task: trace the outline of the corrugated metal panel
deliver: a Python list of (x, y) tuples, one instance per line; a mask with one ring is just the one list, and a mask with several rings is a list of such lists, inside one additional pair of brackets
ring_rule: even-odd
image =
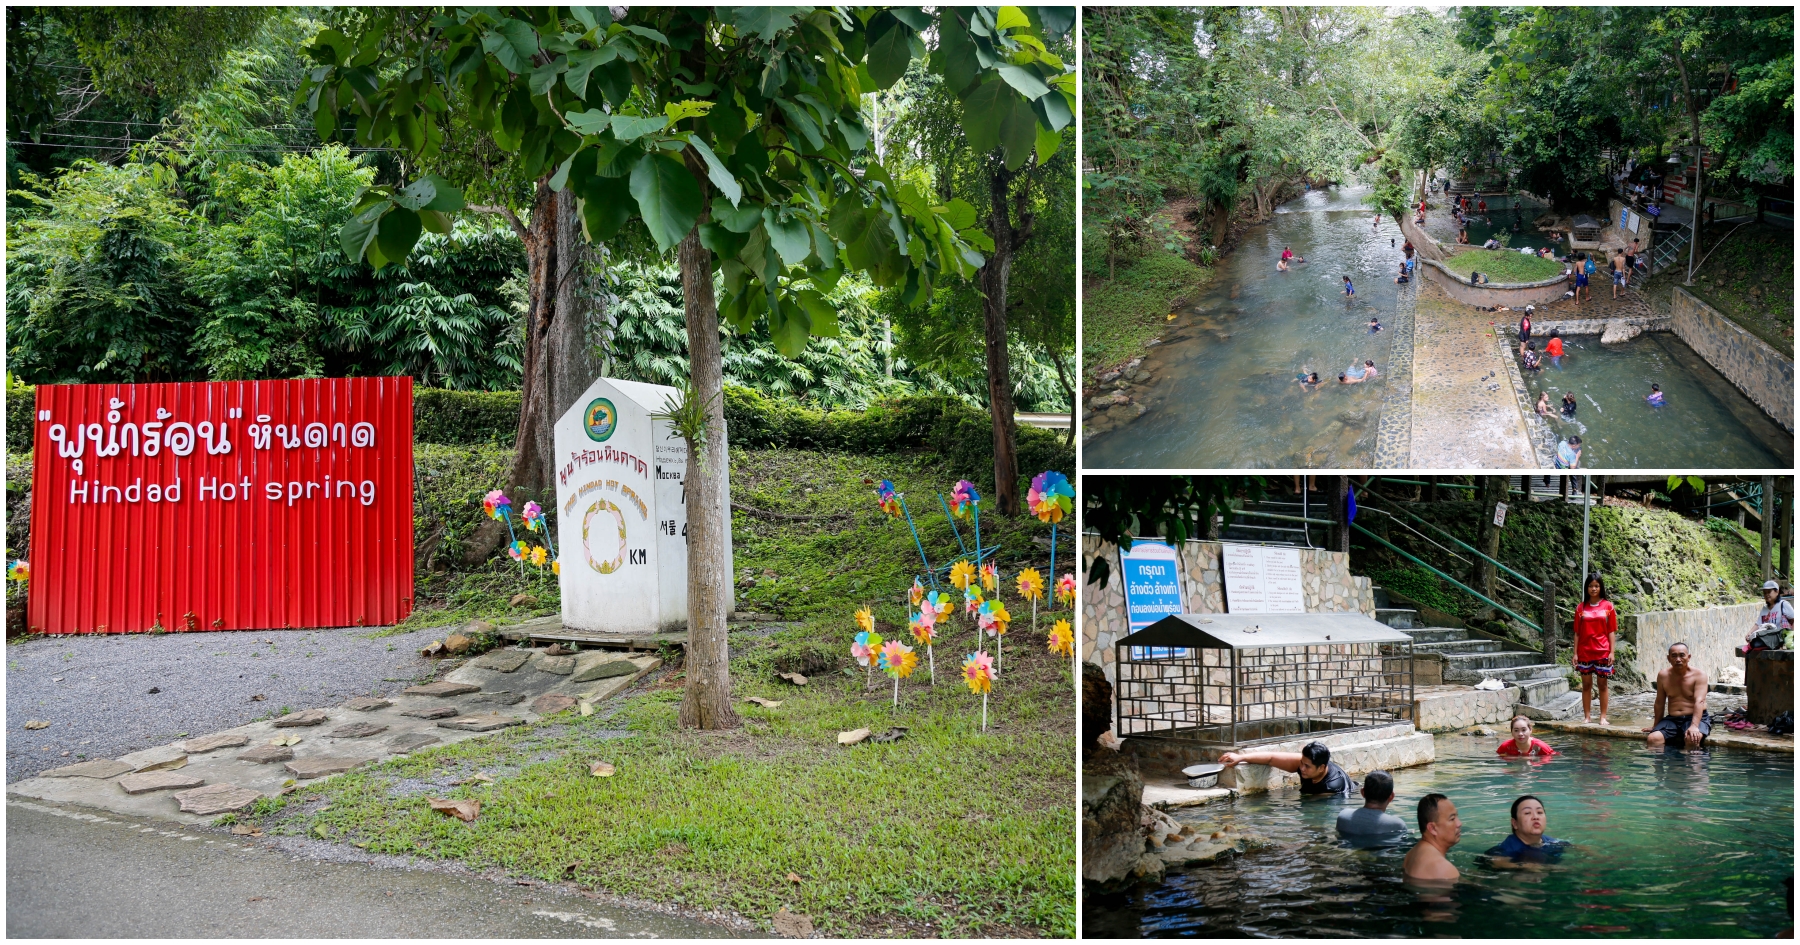
[(392, 624), (411, 613), (413, 592), (412, 383), (410, 377), (126, 385), (39, 385), (35, 423), (29, 623), (37, 633), (142, 632), (159, 625), (169, 630), (262, 629)]

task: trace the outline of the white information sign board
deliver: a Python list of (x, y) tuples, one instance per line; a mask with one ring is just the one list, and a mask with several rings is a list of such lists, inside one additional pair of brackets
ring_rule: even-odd
[(687, 628), (687, 519), (683, 485), (688, 460), (686, 444), (664, 419), (655, 418), (679, 392), (671, 387), (600, 377), (558, 421), (554, 429), (562, 621), (570, 629), (602, 633), (650, 633)]
[(1504, 525), (1508, 508), (1505, 502), (1498, 502), (1496, 506), (1493, 522), (1495, 527), (1503, 527)]
[(1303, 576), (1298, 549), (1226, 543), (1223, 547), (1221, 564), (1227, 612), (1237, 614), (1305, 613)]

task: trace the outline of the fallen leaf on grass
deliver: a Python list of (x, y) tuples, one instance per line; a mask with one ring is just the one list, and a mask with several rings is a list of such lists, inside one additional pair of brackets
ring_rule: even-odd
[(473, 822), (479, 814), (480, 804), (479, 800), (469, 799), (457, 800), (453, 799), (431, 798), (427, 800), (432, 809), (466, 822)]
[(773, 917), (774, 932), (783, 937), (794, 938), (807, 938), (812, 935), (813, 929), (810, 918), (804, 915), (791, 912), (784, 905)]
[(590, 774), (595, 777), (610, 777), (614, 775), (615, 771), (615, 766), (609, 763), (603, 762), (596, 762), (591, 764), (590, 769)]
[(39, 730), (47, 728), (52, 724), (48, 721), (42, 720), (28, 720), (24, 725), (25, 730)]
[(858, 744), (868, 738), (871, 732), (867, 727), (839, 733), (837, 740), (838, 744), (846, 746)]
[(778, 708), (782, 705), (781, 701), (767, 699), (762, 697), (753, 696), (747, 698), (746, 701), (770, 709)]
[(802, 674), (796, 673), (780, 673), (779, 677), (797, 686), (805, 686), (808, 682), (808, 678)]
[(789, 872), (786, 877), (789, 882), (797, 885), (802, 882), (802, 878), (797, 874), (793, 872)]
[(590, 716), (594, 714), (595, 710), (593, 703), (589, 701), (581, 701), (579, 704), (580, 715), (585, 716)]
[(459, 786), (478, 782), (483, 783), (490, 784), (494, 783), (494, 778), (484, 772), (477, 772), (469, 777), (451, 782), (451, 786)]
[(247, 836), (258, 837), (263, 835), (263, 831), (259, 828), (251, 825), (245, 825), (241, 824), (232, 827), (231, 833), (240, 836)]

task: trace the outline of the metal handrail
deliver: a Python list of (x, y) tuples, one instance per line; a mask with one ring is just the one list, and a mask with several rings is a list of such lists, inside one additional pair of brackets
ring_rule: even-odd
[[(1542, 590), (1541, 585), (1502, 563), (1488, 556), (1437, 526), (1402, 510), (1394, 510), (1401, 514), (1437, 532), (1471, 553), (1476, 555), (1489, 562), (1524, 582), (1541, 596)], [(1371, 491), (1364, 494), (1386, 501), (1391, 501)]]
[(1542, 631), (1540, 626), (1461, 582), (1400, 548), (1373, 532), (1353, 522), (1351, 527), (1380, 543), (1395, 553), (1423, 568), (1455, 587), (1475, 597), (1482, 602), (1511, 617), (1541, 635)]

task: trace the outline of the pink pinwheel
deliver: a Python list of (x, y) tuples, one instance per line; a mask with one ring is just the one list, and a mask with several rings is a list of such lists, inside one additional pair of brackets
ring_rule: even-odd
[(951, 498), (952, 512), (958, 518), (967, 519), (971, 511), (976, 509), (981, 498), (973, 483), (967, 480), (959, 480), (954, 487)]
[(511, 502), (502, 490), (496, 489), (486, 494), (483, 503), (484, 508), (489, 516), (497, 520), (510, 518)]

